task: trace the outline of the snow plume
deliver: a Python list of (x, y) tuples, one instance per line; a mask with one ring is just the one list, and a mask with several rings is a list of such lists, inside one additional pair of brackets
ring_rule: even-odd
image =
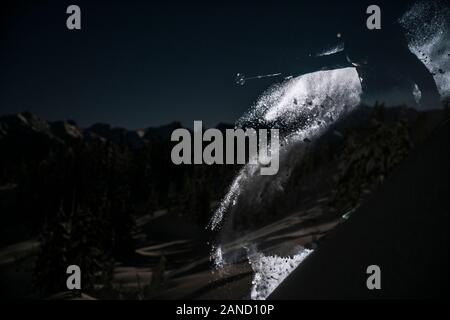
[(292, 128), (293, 129), (280, 138), (280, 168), (278, 174), (273, 176), (263, 176), (258, 174), (259, 166), (247, 164), (241, 170), (235, 178), (212, 218), (210, 222), (210, 227), (213, 231), (220, 226), (226, 215), (231, 214), (236, 206), (247, 203), (257, 212), (259, 206), (265, 205), (263, 200), (270, 201), (275, 193), (283, 191), (284, 184), (290, 176), (291, 172), (302, 159), (302, 146), (322, 133), (339, 118), (359, 104), (360, 100), (361, 88), (358, 76), (354, 68), (346, 68), (328, 71), (321, 71), (304, 75), (274, 86), (264, 93), (254, 106), (237, 122), (237, 126), (244, 127), (267, 127), (283, 129)]
[(213, 245), (211, 249), (210, 260), (213, 262), (215, 270), (216, 269), (221, 269), (224, 267), (225, 263), (223, 256), (222, 248), (220, 245), (218, 246)]
[[(262, 207), (266, 205), (266, 201), (273, 201), (275, 194), (283, 192), (284, 186), (292, 171), (302, 159), (304, 146), (322, 133), (335, 121), (358, 105), (360, 101), (361, 87), (357, 73), (352, 67), (329, 71), (321, 71), (304, 75), (274, 86), (264, 93), (253, 107), (237, 123), (237, 127), (246, 127), (285, 128), (284, 133), (280, 140), (280, 169), (277, 175), (271, 176), (263, 176), (258, 174), (259, 166), (247, 164), (241, 170), (235, 178), (214, 214), (209, 226), (212, 230), (216, 230), (223, 225), (224, 220), (231, 218), (235, 215), (245, 213), (240, 210), (243, 205), (251, 208), (251, 211), (257, 214)], [(303, 260), (312, 251), (302, 248), (290, 257), (280, 257), (275, 255), (267, 256), (260, 252), (249, 253), (247, 248), (247, 257), (255, 273), (251, 294), (251, 299), (265, 299)], [(222, 246), (213, 246), (211, 257), (216, 269), (222, 269), (226, 264), (224, 255), (236, 254), (235, 250), (223, 251)], [(246, 243), (250, 247), (259, 245), (256, 243)], [(227, 256), (230, 263), (236, 259)]]
[(425, 0), (414, 3), (403, 15), (399, 21), (405, 31), (408, 41), (410, 50), (423, 62), (433, 75), (441, 95), (446, 96), (450, 96), (450, 8), (448, 1), (432, 0)]
[(260, 252), (249, 256), (249, 262), (255, 274), (252, 282), (251, 297), (252, 300), (265, 300), (278, 286), (312, 251), (309, 249), (301, 248), (298, 253), (291, 257), (266, 256)]
[[(275, 128), (280, 130), (279, 171), (275, 176), (259, 176), (259, 165), (245, 165), (236, 176), (214, 214), (208, 227), (214, 230), (222, 228), (221, 233), (222, 241), (226, 232), (234, 234), (233, 224), (224, 223), (242, 216), (256, 215), (264, 210), (279, 195), (283, 195), (286, 184), (292, 172), (302, 160), (306, 146), (322, 134), (337, 120), (352, 110), (360, 103), (361, 87), (358, 75), (353, 67), (335, 70), (315, 72), (291, 79), (271, 87), (262, 95), (251, 109), (236, 123), (237, 127), (248, 128)], [(419, 57), (433, 74), (441, 94), (445, 96), (450, 94), (450, 16), (447, 4), (442, 0), (416, 2), (399, 20), (408, 38), (410, 50)], [(290, 272), (296, 268), (312, 250), (302, 249), (289, 257), (282, 257), (274, 255), (267, 256), (261, 252), (251, 253), (247, 252), (247, 256), (255, 273), (251, 295), (251, 299), (265, 299), (285, 278)], [(218, 269), (225, 265), (224, 255), (228, 263), (232, 263), (235, 259), (228, 257), (229, 253), (236, 255), (236, 249), (222, 251), (221, 247), (215, 247), (211, 257)], [(322, 55), (335, 53), (342, 49), (338, 46), (322, 53)], [(250, 246), (258, 246), (257, 240), (244, 244)], [(226, 246), (226, 240), (222, 244)]]

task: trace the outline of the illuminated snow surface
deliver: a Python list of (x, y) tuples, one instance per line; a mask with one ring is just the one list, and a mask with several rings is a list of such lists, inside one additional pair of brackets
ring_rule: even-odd
[[(300, 118), (303, 124), (280, 139), (280, 168), (278, 174), (273, 176), (260, 176), (258, 165), (245, 165), (236, 176), (210, 221), (209, 227), (213, 230), (220, 230), (226, 215), (240, 214), (234, 210), (238, 204), (247, 203), (257, 212), (259, 206), (264, 205), (263, 200), (278, 192), (283, 192), (284, 183), (289, 177), (291, 172), (302, 159), (302, 147), (306, 138), (312, 141), (327, 129), (330, 125), (356, 107), (360, 103), (361, 88), (357, 72), (352, 68), (335, 70), (315, 72), (298, 77), (273, 86), (266, 91), (249, 111), (236, 122), (237, 127), (248, 127), (262, 125), (266, 127), (280, 128), (295, 125)], [(450, 11), (443, 1), (418, 1), (401, 17), (400, 22), (408, 38), (410, 50), (419, 57), (433, 74), (441, 95), (447, 97), (450, 93)], [(261, 252), (247, 255), (255, 274), (251, 295), (251, 299), (265, 299), (288, 274), (297, 267), (311, 251), (304, 249), (292, 257), (264, 256)], [(225, 265), (223, 254), (219, 246), (215, 248), (211, 257), (219, 269)]]
[(255, 274), (252, 282), (251, 297), (252, 300), (265, 300), (277, 287), (312, 251), (308, 249), (301, 249), (298, 253), (292, 257), (265, 256), (261, 253), (254, 254), (249, 256), (250, 263)]

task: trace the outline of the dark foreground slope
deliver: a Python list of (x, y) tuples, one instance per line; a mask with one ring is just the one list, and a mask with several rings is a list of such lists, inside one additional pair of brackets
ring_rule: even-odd
[[(315, 252), (308, 257), (271, 295), (270, 299), (348, 299), (435, 298), (447, 296), (450, 289), (450, 169), (450, 122), (447, 122), (434, 132), (428, 141), (414, 151), (380, 189), (350, 217), (348, 221), (326, 237)], [(381, 290), (368, 290), (366, 284), (367, 279), (366, 268), (374, 264), (381, 268)]]

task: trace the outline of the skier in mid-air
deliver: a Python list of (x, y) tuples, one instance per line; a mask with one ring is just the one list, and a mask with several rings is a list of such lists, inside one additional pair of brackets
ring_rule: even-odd
[[(389, 105), (404, 105), (413, 106), (417, 105), (414, 93), (420, 91), (420, 105), (422, 109), (436, 108), (440, 107), (440, 96), (433, 76), (420, 59), (410, 51), (401, 27), (393, 19), (389, 20), (385, 14), (381, 30), (369, 30), (363, 22), (337, 35), (343, 42), (342, 50), (331, 54), (310, 56), (297, 62), (297, 67), (286, 66), (276, 74), (267, 76), (281, 76), (285, 78), (322, 70), (328, 70), (349, 67), (355, 67), (361, 83), (362, 91), (361, 102), (370, 105), (377, 102)], [(242, 75), (238, 75), (237, 82), (243, 84), (247, 78)], [(260, 78), (265, 76), (253, 77)]]

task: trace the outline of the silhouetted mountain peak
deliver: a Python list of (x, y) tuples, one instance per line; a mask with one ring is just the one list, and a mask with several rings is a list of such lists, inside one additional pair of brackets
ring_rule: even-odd
[(64, 140), (69, 139), (82, 139), (83, 135), (82, 130), (79, 129), (74, 122), (66, 121), (57, 121), (52, 123), (51, 124), (51, 129), (53, 134), (58, 137)]
[(137, 131), (129, 130), (124, 128), (118, 127), (112, 127), (111, 125), (103, 123), (96, 123), (84, 131), (87, 133), (92, 133), (103, 138), (111, 141), (118, 144), (126, 144), (130, 145), (134, 148), (138, 148), (142, 146), (142, 140), (140, 136)]
[(36, 132), (40, 132), (49, 134), (49, 124), (35, 115), (29, 112), (22, 112), (16, 114), (1, 116), (0, 119), (0, 130), (2, 135), (13, 134), (27, 133)]
[(145, 134), (144, 132), (143, 138), (145, 139), (158, 138), (166, 140), (170, 140), (171, 135), (173, 131), (179, 128), (183, 128), (182, 124), (178, 121), (175, 121), (168, 124), (156, 127), (150, 127), (146, 129), (144, 129)]

